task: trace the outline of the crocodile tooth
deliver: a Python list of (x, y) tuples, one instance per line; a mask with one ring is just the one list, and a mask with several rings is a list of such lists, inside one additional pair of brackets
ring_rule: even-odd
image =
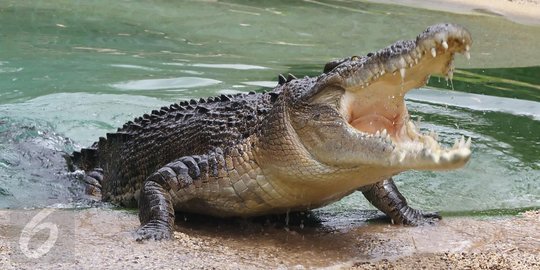
[(427, 147), (428, 147), (433, 150), (435, 150), (440, 149), (440, 148), (436, 140), (434, 139), (427, 139), (425, 140), (424, 140), (423, 144)]
[(401, 68), (400, 70), (400, 74), (403, 81), (405, 78), (406, 71), (405, 68)]
[(387, 129), (383, 129), (382, 134), (381, 132), (381, 137), (385, 138), (388, 134), (387, 131)]
[(450, 82), (453, 78), (453, 71), (451, 70), (449, 71), (448, 71), (445, 79), (448, 81), (450, 80)]
[(471, 137), (469, 137), (466, 142), (465, 145), (466, 148), (470, 148), (471, 144)]
[(442, 43), (441, 43), (445, 50), (448, 49), (448, 45), (446, 41), (442, 41)]
[(405, 54), (403, 57), (405, 58), (406, 62), (409, 66), (413, 66), (414, 64), (414, 57), (415, 59), (414, 55), (409, 54)]
[(418, 132), (420, 128), (421, 122), (421, 118), (422, 117), (418, 116), (416, 121), (417, 122), (413, 124), (415, 128), (415, 132), (416, 131)]
[(401, 57), (399, 61), (399, 64), (401, 68), (403, 68), (407, 66), (407, 63), (404, 57)]
[(401, 163), (405, 160), (407, 153), (405, 152), (401, 152), (399, 156), (399, 163)]
[(458, 138), (456, 138), (453, 146), (452, 149), (458, 149), (459, 147), (459, 142)]
[(378, 62), (380, 63), (377, 63), (378, 69), (383, 75), (386, 71), (385, 70), (385, 66), (382, 62)]
[(461, 148), (465, 146), (465, 139), (463, 135), (462, 135), (460, 139), (459, 145), (460, 147), (458, 148)]
[(409, 122), (409, 128), (405, 129), (407, 130), (407, 135), (411, 138), (416, 138), (416, 136), (415, 132), (418, 132), (417, 128), (415, 126), (412, 122)]
[(442, 153), (440, 158), (444, 161), (446, 162), (450, 161), (452, 156), (454, 156), (449, 152), (444, 152)]
[(432, 49), (431, 47), (431, 55), (435, 58), (437, 56), (436, 49), (434, 46)]
[(437, 164), (438, 162), (439, 164), (440, 159), (440, 155), (437, 153), (431, 153), (431, 158), (433, 162)]
[(378, 129), (377, 132), (375, 134), (376, 137), (379, 137), (380, 136), (380, 132)]
[(438, 133), (434, 131), (433, 133), (434, 137), (434, 138), (437, 142), (439, 138), (438, 136)]
[(349, 78), (347, 78), (346, 83), (348, 85), (357, 85), (358, 83), (357, 76), (352, 76)]

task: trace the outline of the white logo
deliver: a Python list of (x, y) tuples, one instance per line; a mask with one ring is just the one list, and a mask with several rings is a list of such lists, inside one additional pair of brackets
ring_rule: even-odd
[[(49, 208), (48, 209), (44, 209), (34, 216), (30, 221), (23, 229), (20, 236), (19, 242), (19, 246), (24, 255), (30, 258), (36, 259), (41, 257), (49, 252), (56, 242), (58, 238), (58, 228), (56, 224), (49, 222), (39, 223), (42, 221), (53, 212), (56, 210)], [(30, 250), (29, 245), (31, 239), (35, 234), (44, 229), (49, 229), (49, 236), (47, 240), (40, 246), (34, 250)]]

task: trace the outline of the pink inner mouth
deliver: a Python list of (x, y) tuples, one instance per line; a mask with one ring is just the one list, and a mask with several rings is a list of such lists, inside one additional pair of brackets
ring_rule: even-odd
[(371, 114), (363, 116), (351, 120), (350, 124), (358, 130), (367, 133), (374, 134), (379, 131), (386, 129), (388, 134), (393, 138), (398, 139), (398, 134), (402, 127), (404, 122), (403, 117), (399, 114), (394, 117), (388, 118), (384, 116), (377, 114)]
[(347, 105), (346, 115), (349, 124), (359, 131), (370, 134), (376, 134), (377, 131), (381, 132), (385, 131), (395, 141), (401, 141), (403, 135), (403, 128), (408, 118), (408, 114), (402, 93), (400, 93), (400, 87), (392, 87), (386, 83), (393, 80), (388, 80), (382, 85), (376, 83), (369, 87), (374, 89), (363, 89), (364, 91), (352, 94), (346, 99)]

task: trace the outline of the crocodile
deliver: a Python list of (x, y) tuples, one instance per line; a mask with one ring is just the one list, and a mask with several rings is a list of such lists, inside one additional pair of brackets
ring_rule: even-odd
[(472, 39), (468, 29), (455, 24), (446, 23), (431, 26), (418, 35), (415, 40), (398, 41), (382, 49), (363, 56), (353, 56), (328, 62), (319, 76), (299, 78), (280, 75), (275, 89), (261, 93), (252, 92), (233, 95), (224, 95), (197, 100), (184, 101), (160, 108), (126, 123), (116, 131), (102, 137), (90, 147), (74, 152), (70, 158), (70, 168), (83, 171), (88, 193), (118, 205), (138, 208), (141, 225), (136, 231), (136, 239), (170, 239), (174, 229), (175, 211), (220, 217), (248, 217), (314, 209), (334, 202), (359, 190), (373, 205), (391, 218), (392, 223), (414, 225), (435, 222), (442, 217), (436, 212), (426, 212), (410, 207), (394, 183), (393, 176), (408, 170), (451, 170), (464, 166), (471, 157), (470, 139), (459, 138), (451, 148), (439, 144), (436, 133), (422, 133), (410, 118), (404, 99), (408, 91), (425, 85), (432, 74), (452, 79), (455, 53), (460, 53), (469, 58)]

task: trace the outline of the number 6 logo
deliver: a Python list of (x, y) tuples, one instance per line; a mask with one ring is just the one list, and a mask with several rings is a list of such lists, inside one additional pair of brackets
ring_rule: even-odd
[[(30, 221), (23, 229), (20, 236), (19, 242), (19, 246), (24, 255), (30, 258), (36, 259), (41, 257), (50, 251), (56, 242), (58, 238), (58, 227), (53, 223), (49, 222), (39, 223), (42, 221), (53, 212), (56, 210), (52, 209), (44, 209), (34, 216)], [(29, 244), (31, 239), (35, 234), (44, 229), (49, 229), (49, 236), (47, 240), (40, 246), (34, 250), (29, 250)]]

